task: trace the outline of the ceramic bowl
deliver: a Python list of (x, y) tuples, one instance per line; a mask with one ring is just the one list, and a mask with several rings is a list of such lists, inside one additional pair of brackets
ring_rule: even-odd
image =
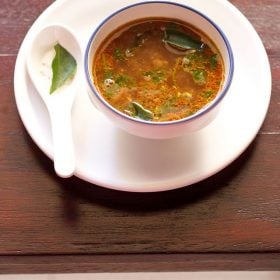
[[(211, 122), (216, 116), (224, 98), (228, 91), (232, 80), (234, 65), (233, 56), (230, 44), (221, 28), (205, 14), (188, 6), (172, 2), (161, 1), (145, 2), (142, 1), (122, 8), (110, 15), (101, 22), (92, 33), (87, 46), (85, 56), (85, 72), (88, 84), (90, 98), (94, 105), (117, 126), (132, 134), (142, 137), (156, 139), (163, 139), (177, 137), (187, 133), (193, 132), (203, 128)], [(154, 122), (133, 118), (113, 108), (102, 96), (98, 91), (94, 83), (92, 73), (92, 65), (96, 52), (106, 37), (120, 27), (132, 21), (147, 18), (156, 18), (154, 17), (165, 18), (171, 18), (188, 23), (205, 33), (215, 43), (221, 54), (224, 63), (225, 73), (224, 83), (215, 99), (196, 113), (188, 117), (176, 121), (162, 122)]]

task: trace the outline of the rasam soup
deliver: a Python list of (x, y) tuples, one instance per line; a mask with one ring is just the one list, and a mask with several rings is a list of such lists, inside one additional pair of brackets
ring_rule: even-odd
[(190, 25), (170, 19), (149, 18), (144, 20), (133, 22), (118, 29), (105, 39), (95, 56), (92, 70), (95, 86), (109, 104), (123, 113), (133, 117), (156, 122), (174, 121), (187, 117), (195, 113), (214, 99), (222, 85), (224, 77), (224, 68), (221, 56), (215, 45), (207, 36)]

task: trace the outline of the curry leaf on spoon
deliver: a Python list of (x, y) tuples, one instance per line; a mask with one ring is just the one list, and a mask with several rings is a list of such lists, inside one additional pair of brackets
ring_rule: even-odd
[(141, 119), (146, 120), (152, 120), (153, 118), (153, 113), (150, 111), (144, 108), (143, 106), (136, 102), (132, 102), (131, 104), (133, 105), (135, 111), (135, 115), (134, 116)]
[(190, 36), (179, 30), (172, 28), (168, 28), (164, 30), (164, 35), (163, 42), (164, 42), (174, 47), (176, 47), (185, 50), (195, 49), (196, 50), (202, 50), (204, 43)]
[(60, 87), (64, 85), (67, 81), (72, 79), (76, 73), (77, 63), (73, 56), (63, 47), (58, 43), (54, 46), (55, 52), (56, 53), (54, 58), (52, 62), (52, 72), (53, 74), (52, 81), (50, 89), (50, 94), (51, 94)]

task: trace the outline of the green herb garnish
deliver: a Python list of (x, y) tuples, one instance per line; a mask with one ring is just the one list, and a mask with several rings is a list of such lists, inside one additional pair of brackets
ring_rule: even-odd
[(126, 58), (125, 54), (120, 48), (116, 48), (114, 51), (114, 58), (120, 61), (124, 61)]
[(144, 71), (143, 76), (148, 78), (155, 83), (158, 83), (165, 79), (165, 73), (163, 71), (159, 70), (152, 70), (150, 71), (145, 72)]
[(64, 85), (67, 81), (73, 79), (76, 72), (77, 64), (77, 63), (73, 56), (63, 47), (58, 43), (54, 46), (54, 48), (56, 53), (54, 58), (52, 62), (52, 73), (53, 73), (51, 86), (50, 89), (50, 94), (51, 94), (60, 87)]
[(215, 54), (211, 56), (210, 59), (210, 65), (211, 69), (215, 69), (217, 66), (218, 61), (217, 60), (217, 54)]
[(108, 99), (110, 99), (119, 93), (120, 89), (120, 88), (117, 84), (113, 84), (112, 86), (106, 88), (104, 94)]
[(193, 78), (194, 82), (200, 85), (204, 85), (206, 82), (207, 76), (207, 72), (205, 70), (201, 69), (195, 69), (197, 70), (193, 70), (192, 73)]
[(213, 95), (213, 91), (212, 90), (208, 90), (203, 92), (203, 96), (207, 99)]
[(151, 111), (144, 108), (143, 106), (136, 102), (132, 102), (131, 104), (132, 104), (135, 111), (134, 116), (134, 117), (139, 118), (145, 120), (152, 120), (154, 116), (152, 112)]
[(103, 75), (103, 80), (109, 79), (113, 79), (114, 75), (113, 71), (111, 70), (106, 70)]
[(209, 59), (205, 54), (203, 51), (195, 51), (194, 49), (194, 51), (185, 55), (182, 61), (183, 70), (189, 73), (193, 73), (194, 70), (195, 72), (197, 68), (202, 69), (206, 69), (209, 64)]
[(119, 74), (121, 75), (117, 75), (115, 79), (116, 84), (120, 86), (120, 87), (124, 87), (125, 86), (129, 87), (133, 85), (134, 85), (135, 82), (133, 78), (129, 76), (124, 74)]

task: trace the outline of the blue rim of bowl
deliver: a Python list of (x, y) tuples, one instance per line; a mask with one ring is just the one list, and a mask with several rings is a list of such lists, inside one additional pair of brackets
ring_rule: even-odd
[[(124, 7), (114, 12), (104, 19), (97, 27), (91, 36), (88, 42), (84, 59), (84, 68), (86, 75), (87, 81), (92, 91), (99, 100), (108, 108), (119, 116), (127, 120), (142, 124), (161, 126), (178, 124), (192, 121), (196, 119), (209, 112), (213, 108), (220, 103), (226, 94), (231, 84), (233, 78), (234, 68), (234, 61), (232, 49), (230, 45), (229, 41), (224, 33), (221, 28), (208, 17), (202, 13), (191, 7), (179, 3), (168, 1), (149, 1), (145, 2), (138, 2)], [(131, 117), (119, 111), (112, 106), (96, 92), (91, 78), (91, 74), (89, 70), (89, 53), (94, 39), (96, 35), (105, 23), (113, 17), (118, 14), (128, 9), (138, 6), (148, 4), (164, 4), (169, 5), (178, 6), (191, 11), (197, 14), (202, 17), (206, 20), (217, 30), (224, 42), (226, 46), (227, 52), (229, 59), (229, 67), (228, 78), (224, 87), (222, 91), (217, 98), (214, 99), (212, 103), (211, 103), (202, 110), (197, 112), (194, 114), (185, 118), (173, 121), (161, 122), (146, 121), (144, 120)]]

